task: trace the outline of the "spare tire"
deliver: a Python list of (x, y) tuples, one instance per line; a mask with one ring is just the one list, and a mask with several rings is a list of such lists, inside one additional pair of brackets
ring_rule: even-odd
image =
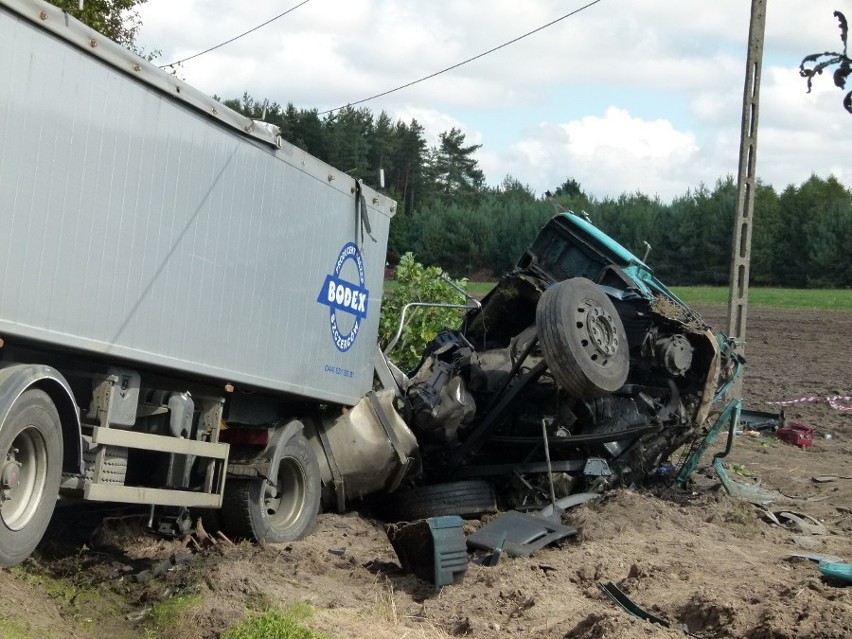
[(382, 497), (381, 511), (386, 521), (409, 521), (449, 515), (474, 516), (496, 512), (497, 508), (495, 492), (490, 482), (483, 480), (475, 479), (421, 486), (413, 489), (403, 490)]
[(596, 284), (585, 278), (578, 277), (556, 283), (543, 293), (537, 305), (536, 320), (538, 335), (544, 358), (557, 384), (574, 397), (589, 400), (613, 392), (625, 384), (629, 369), (629, 349), (623, 324), (611, 300)]

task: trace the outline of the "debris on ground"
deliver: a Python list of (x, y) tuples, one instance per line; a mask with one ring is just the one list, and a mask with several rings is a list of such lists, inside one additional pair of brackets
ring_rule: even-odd
[(778, 521), (787, 526), (787, 528), (806, 535), (826, 535), (828, 532), (824, 525), (814, 518), (804, 513), (796, 513), (784, 511), (774, 513)]
[(604, 583), (602, 582), (600, 586), (604, 593), (612, 599), (617, 605), (630, 614), (640, 619), (661, 625), (667, 628), (671, 626), (669, 622), (661, 618), (646, 611), (631, 600), (615, 583), (611, 582)]
[(787, 423), (776, 431), (776, 436), (783, 441), (802, 448), (808, 448), (814, 445), (814, 429), (799, 422), (792, 421)]
[(576, 535), (578, 530), (553, 521), (540, 515), (510, 511), (497, 515), (497, 516), (467, 539), (468, 548), (505, 552), (512, 557), (527, 557), (539, 550), (564, 538)]
[(848, 582), (852, 582), (852, 564), (848, 563), (844, 563), (827, 561), (819, 561), (819, 567), (820, 571), (823, 575)]
[(468, 557), (463, 530), (463, 519), (458, 516), (442, 516), (402, 525), (389, 525), (386, 531), (403, 569), (411, 572), (420, 578), (439, 587), (444, 586), (461, 584), (468, 567)]

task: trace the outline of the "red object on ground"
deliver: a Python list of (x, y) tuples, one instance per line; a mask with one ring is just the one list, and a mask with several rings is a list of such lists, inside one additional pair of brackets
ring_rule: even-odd
[(813, 445), (814, 429), (798, 422), (790, 421), (776, 431), (776, 435), (781, 440), (796, 446), (809, 447)]

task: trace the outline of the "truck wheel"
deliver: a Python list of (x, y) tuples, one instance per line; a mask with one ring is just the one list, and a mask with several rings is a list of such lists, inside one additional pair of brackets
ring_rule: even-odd
[(537, 329), (544, 358), (557, 384), (571, 395), (581, 399), (593, 399), (617, 390), (625, 383), (629, 369), (629, 350), (623, 324), (612, 302), (602, 290), (588, 279), (579, 277), (556, 283), (543, 293), (537, 305), (536, 316)]
[(321, 476), (318, 462), (305, 437), (297, 433), (282, 447), (276, 478), (228, 479), (226, 483), (222, 513), (222, 519), (226, 532), (233, 537), (272, 542), (285, 542), (302, 538), (309, 534), (314, 526), (320, 503), (321, 491)]
[(0, 515), (0, 565), (10, 567), (19, 564), (30, 555), (40, 541), (50, 521), (57, 499), (61, 476), (63, 443), (60, 418), (54, 404), (44, 391), (33, 389), (25, 392), (15, 401), (6, 419), (0, 427)]
[(448, 515), (475, 516), (495, 512), (497, 507), (493, 486), (486, 480), (474, 479), (420, 486), (409, 490), (402, 490), (383, 497), (382, 513), (387, 521), (410, 521)]

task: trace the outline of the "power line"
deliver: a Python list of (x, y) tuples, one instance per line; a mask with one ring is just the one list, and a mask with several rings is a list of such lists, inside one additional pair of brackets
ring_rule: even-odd
[(452, 70), (456, 69), (515, 43), (527, 37), (556, 24), (585, 10), (602, 1), (603, 0), (593, 0), (593, 1), (541, 26), (479, 54), (443, 69), (397, 87), (329, 110), (318, 113), (317, 115), (325, 115), (352, 106), (379, 98), (412, 86)]
[(260, 24), (245, 32), (230, 39), (184, 59), (178, 60), (169, 64), (159, 67), (164, 68), (176, 65), (193, 59), (229, 44), (277, 20), (283, 17), (307, 3), (311, 0), (303, 0), (301, 3), (274, 17)]

